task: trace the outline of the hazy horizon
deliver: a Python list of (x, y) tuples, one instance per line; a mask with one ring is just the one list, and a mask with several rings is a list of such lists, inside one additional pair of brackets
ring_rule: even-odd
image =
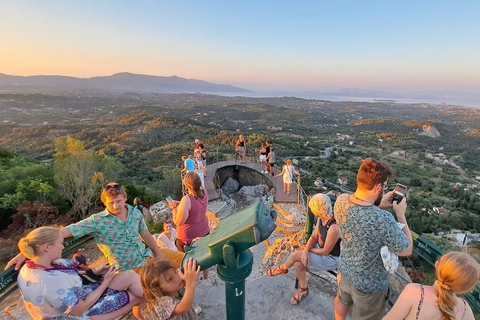
[(139, 74), (181, 77), (262, 90), (299, 91), (318, 90), (325, 87), (338, 88), (366, 88), (382, 86), (402, 90), (408, 89), (477, 92), (480, 88), (480, 60), (476, 57), (480, 45), (476, 40), (480, 26), (480, 2), (419, 1), (383, 2), (375, 1), (306, 1), (302, 2), (254, 1), (228, 2), (213, 0), (201, 2), (97, 1), (58, 1), (39, 2), (31, 0), (8, 1), (0, 0), (3, 31), (0, 40), (0, 72), (12, 75), (68, 75), (78, 77), (109, 75), (123, 71)]
[[(427, 91), (418, 90), (393, 88), (381, 86), (367, 88), (363, 89), (355, 88), (345, 88), (323, 87), (316, 90), (270, 90), (255, 86), (245, 86), (236, 88), (252, 90), (250, 92), (238, 91), (219, 91), (203, 90), (199, 88), (194, 91), (182, 91), (176, 93), (188, 92), (200, 92), (230, 97), (238, 96), (253, 97), (279, 97), (292, 96), (297, 98), (336, 101), (374, 102), (380, 100), (394, 100), (400, 103), (427, 103), (456, 105), (468, 107), (480, 107), (480, 94), (469, 92), (449, 91), (445, 92), (441, 91)], [(27, 83), (7, 81), (4, 85), (10, 86), (6, 88), (0, 88), (0, 92), (7, 93), (14, 93), (37, 92), (48, 92), (49, 88), (52, 84), (48, 79), (48, 77), (60, 77), (75, 78), (85, 80), (99, 78), (110, 78), (111, 76), (101, 76), (81, 78), (73, 77), (69, 75), (32, 75), (19, 77), (47, 77), (44, 81), (37, 78), (36, 82), (28, 84)], [(132, 81), (136, 82), (139, 76), (147, 76), (150, 80), (153, 75), (144, 75), (132, 74)], [(68, 90), (75, 90), (74, 87), (56, 87), (59, 91)], [(146, 93), (150, 92), (155, 93), (167, 93), (164, 91), (148, 91), (147, 87), (140, 92)], [(126, 91), (136, 91), (135, 82), (132, 87)], [(115, 89), (112, 87), (105, 92), (113, 90), (118, 92), (119, 88)], [(87, 88), (79, 87), (75, 89), (78, 90), (85, 90)], [(204, 80), (202, 79), (188, 79), (191, 80)], [(175, 94), (177, 91), (168, 91)], [(125, 74), (125, 72), (120, 72), (117, 74)], [(98, 89), (103, 90), (101, 85)], [(90, 89), (95, 88), (94, 84)], [(55, 91), (55, 87), (50, 87)], [(217, 83), (219, 86), (224, 84)], [(41, 82), (45, 82), (42, 86)], [(0, 72), (0, 75), (5, 73)]]

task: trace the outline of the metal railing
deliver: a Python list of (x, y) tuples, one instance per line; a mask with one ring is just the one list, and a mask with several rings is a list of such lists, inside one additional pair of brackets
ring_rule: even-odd
[(297, 203), (307, 207), (308, 201), (308, 197), (306, 193), (301, 184), (301, 178), (300, 174), (296, 174), (295, 171), (293, 174), (296, 179), (297, 185)]
[(183, 196), (188, 194), (188, 190), (186, 188), (184, 183), (184, 179), (186, 174), (186, 171), (180, 171), (180, 175), (182, 190), (182, 194)]

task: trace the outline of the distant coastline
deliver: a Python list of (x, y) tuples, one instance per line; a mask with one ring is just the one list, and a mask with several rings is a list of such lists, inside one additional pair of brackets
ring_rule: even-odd
[(364, 102), (379, 103), (383, 102), (394, 103), (417, 104), (423, 104), (427, 103), (432, 104), (442, 104), (459, 106), (480, 108), (480, 101), (458, 100), (453, 100), (426, 98), (423, 99), (419, 98), (388, 98), (384, 99), (380, 97), (351, 96), (337, 95), (328, 95), (319, 93), (305, 92), (295, 92), (255, 91), (250, 92), (245, 92), (241, 93), (237, 92), (210, 92), (210, 94), (215, 94), (230, 97), (238, 96), (263, 98), (266, 97), (292, 97), (308, 99), (322, 100), (336, 102), (346, 101), (355, 102)]
[(372, 101), (379, 102), (392, 102), (394, 103), (398, 101), (391, 99), (375, 99)]
[(106, 76), (99, 76), (87, 78), (79, 78), (68, 76), (38, 75), (34, 76), (14, 76), (0, 73), (0, 93), (42, 93), (65, 92), (83, 92), (92, 91), (96, 93), (117, 93), (134, 92), (139, 94), (162, 93), (197, 93), (212, 94), (229, 97), (235, 96), (257, 98), (275, 98), (290, 97), (337, 102), (349, 102), (421, 104), (440, 104), (480, 108), (480, 93), (457, 90), (443, 91), (433, 90), (382, 88), (378, 89), (358, 88), (349, 88), (323, 89), (303, 91), (257, 89), (247, 85), (240, 87), (228, 84), (218, 84), (195, 79), (188, 79), (175, 76), (158, 76), (121, 72)]

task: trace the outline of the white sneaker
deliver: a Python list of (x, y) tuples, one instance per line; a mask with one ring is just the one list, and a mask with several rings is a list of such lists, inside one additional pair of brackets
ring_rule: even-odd
[(200, 312), (201, 314), (202, 308), (195, 302), (192, 303), (192, 308), (196, 315), (197, 313), (197, 316)]

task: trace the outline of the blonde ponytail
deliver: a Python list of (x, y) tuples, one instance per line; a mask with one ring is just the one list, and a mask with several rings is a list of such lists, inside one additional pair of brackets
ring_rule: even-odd
[(457, 303), (456, 294), (460, 294), (468, 292), (475, 287), (480, 278), (480, 266), (470, 255), (460, 252), (449, 252), (441, 257), (436, 267), (436, 280), (434, 284), (437, 290), (437, 307), (442, 315), (442, 320), (455, 320), (455, 315), (454, 311)]
[(438, 280), (433, 284), (437, 289), (437, 307), (442, 315), (441, 320), (455, 320), (455, 314), (454, 309), (457, 302), (455, 292), (451, 291), (449, 286), (442, 283), (442, 282)]
[(18, 247), (20, 251), (26, 258), (31, 259), (35, 254), (34, 248), (32, 248), (29, 244), (29, 240), (25, 237), (23, 238), (21, 238), (18, 244)]
[(36, 229), (28, 233), (26, 237), (21, 238), (18, 244), (18, 247), (20, 251), (26, 258), (31, 259), (37, 255), (39, 246), (49, 243), (54, 243), (58, 238), (60, 234), (60, 229), (56, 227), (44, 226)]

